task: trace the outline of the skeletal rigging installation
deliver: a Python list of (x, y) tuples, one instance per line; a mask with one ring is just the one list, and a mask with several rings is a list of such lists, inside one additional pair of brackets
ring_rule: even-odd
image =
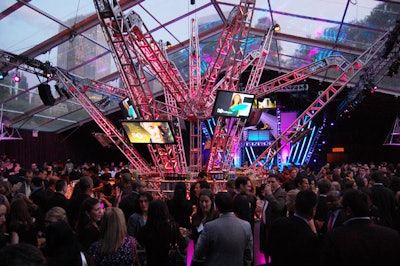
[[(213, 106), (218, 91), (244, 92), (261, 98), (271, 93), (286, 89), (300, 81), (329, 69), (336, 72), (337, 78), (288, 128), (279, 134), (276, 139), (252, 164), (252, 168), (262, 168), (276, 156), (283, 147), (299, 137), (313, 118), (353, 79), (359, 76), (364, 71), (370, 78), (375, 70), (383, 68), (380, 54), (385, 54), (385, 61), (393, 60), (391, 52), (385, 51), (385, 44), (391, 33), (384, 34), (368, 49), (352, 62), (340, 55), (330, 56), (260, 84), (261, 77), (270, 51), (276, 25), (270, 25), (261, 41), (259, 49), (246, 52), (247, 43), (255, 7), (255, 0), (238, 0), (239, 4), (233, 8), (225, 22), (206, 70), (202, 75), (200, 65), (201, 57), (197, 24), (196, 19), (191, 19), (191, 28), (188, 51), (189, 81), (185, 80), (173, 62), (169, 59), (163, 43), (155, 41), (150, 31), (137, 13), (132, 11), (124, 13), (117, 0), (93, 0), (101, 27), (123, 84), (123, 88), (117, 88), (94, 80), (78, 77), (58, 67), (51, 67), (56, 81), (64, 85), (68, 92), (89, 114), (113, 144), (124, 154), (135, 169), (142, 174), (155, 173), (177, 175), (186, 175), (189, 171), (198, 172), (204, 169), (208, 172), (217, 171), (229, 171), (234, 161), (234, 156), (239, 148), (247, 118), (233, 117), (217, 117), (211, 135), (203, 134), (204, 122), (211, 117)], [(175, 139), (174, 143), (148, 143), (147, 146), (152, 162), (147, 162), (121, 130), (107, 119), (96, 104), (86, 95), (89, 91), (121, 99), (128, 97), (138, 111), (136, 121), (166, 121), (170, 122)], [(4, 65), (17, 67), (26, 71), (42, 72), (44, 64), (37, 60), (15, 55), (5, 52), (1, 52), (0, 62)], [(163, 99), (156, 99), (148, 79), (149, 73), (160, 83), (163, 90)], [(189, 149), (185, 151), (184, 135), (182, 125), (189, 124)], [(208, 158), (202, 158), (203, 144), (206, 140), (210, 142)], [(240, 76), (247, 70), (251, 70), (246, 84), (239, 85)], [(209, 139), (203, 140), (203, 135)], [(202, 162), (206, 162), (205, 169)]]

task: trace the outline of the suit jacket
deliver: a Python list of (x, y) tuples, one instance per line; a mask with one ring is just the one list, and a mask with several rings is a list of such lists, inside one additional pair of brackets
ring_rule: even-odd
[(318, 221), (327, 221), (329, 209), (327, 203), (326, 195), (321, 195), (318, 197), (318, 201), (315, 214), (314, 219)]
[(269, 255), (268, 231), (273, 221), (280, 217), (284, 217), (286, 213), (285, 212), (286, 194), (288, 193), (281, 187), (277, 188), (272, 194), (267, 196), (265, 204), (268, 204), (262, 216), (265, 217), (265, 224), (264, 221), (264, 217), (261, 221), (260, 226), (260, 249), (265, 255)]
[(284, 217), (276, 219), (271, 226), (269, 233), (269, 238), (271, 257), (271, 265), (275, 266), (279, 265), (286, 266), (302, 265), (313, 266), (319, 265), (319, 237), (311, 229), (308, 223), (302, 219), (296, 216), (292, 216), (290, 217)]
[(49, 208), (49, 205), (48, 198), (44, 189), (42, 188), (40, 188), (32, 191), (30, 196), (29, 197), (34, 203), (40, 207), (44, 214), (45, 213), (46, 213)]
[(203, 260), (205, 258), (205, 265), (225, 265), (236, 266), (250, 265), (253, 259), (253, 238), (250, 224), (246, 221), (239, 219), (231, 211), (230, 213), (221, 214), (220, 217), (205, 224), (204, 229), (199, 238), (196, 244), (193, 259), (194, 262)]
[(68, 205), (69, 201), (65, 196), (64, 194), (57, 192), (55, 192), (49, 199), (49, 208), (56, 207), (54, 206), (60, 207), (66, 210), (67, 210)]
[[(344, 222), (347, 218), (346, 213), (345, 215), (345, 210), (341, 209), (334, 211), (339, 213), (336, 214), (336, 218), (334, 221), (332, 225), (332, 231), (334, 228), (342, 226)], [(320, 231), (320, 232), (322, 236), (326, 234), (328, 230), (328, 226), (330, 217), (333, 211), (329, 211), (329, 212), (328, 216), (323, 225)]]
[(323, 248), (321, 254), (321, 265), (339, 265), (343, 266), (350, 265), (361, 265), (365, 266), (380, 265), (390, 266), (398, 265), (398, 248), (400, 245), (400, 238), (398, 233), (393, 229), (374, 224), (370, 220), (362, 219), (349, 219), (343, 226), (335, 228), (332, 232), (327, 234), (325, 237)]
[(396, 200), (393, 191), (381, 184), (379, 183), (373, 185), (370, 189), (370, 196), (372, 203), (374, 206), (372, 209), (372, 215), (376, 218), (376, 222), (380, 225), (390, 227), (394, 229), (399, 229), (399, 215), (396, 208)]

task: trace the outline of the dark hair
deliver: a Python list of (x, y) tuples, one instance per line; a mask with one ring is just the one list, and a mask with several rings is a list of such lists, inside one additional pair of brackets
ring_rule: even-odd
[(85, 199), (82, 203), (79, 210), (79, 216), (77, 224), (78, 232), (85, 229), (85, 227), (89, 225), (91, 221), (90, 220), (90, 219), (86, 213), (88, 211), (92, 210), (92, 209), (95, 205), (100, 203), (100, 201), (98, 199), (89, 197), (91, 198), (89, 198)]
[(132, 181), (131, 182), (132, 190), (135, 191), (136, 191), (143, 186), (142, 185), (142, 184), (140, 180), (134, 180)]
[(65, 188), (67, 184), (65, 180), (57, 180), (55, 184), (55, 189), (57, 192), (61, 191)]
[(353, 187), (356, 182), (352, 180), (346, 180), (344, 184), (344, 189), (348, 189), (353, 188)]
[(234, 190), (235, 186), (235, 180), (233, 179), (229, 179), (228, 181), (227, 179), (226, 186), (228, 188), (233, 188)]
[(216, 212), (214, 208), (214, 196), (211, 190), (209, 189), (201, 189), (199, 196), (199, 200), (197, 203), (197, 210), (195, 214), (193, 215), (192, 220), (192, 225), (195, 226), (199, 226), (202, 221), (203, 217), (203, 212), (200, 206), (200, 200), (201, 196), (207, 196), (210, 198), (211, 202), (211, 207), (210, 211), (207, 215), (206, 220), (205, 222), (213, 220), (216, 218)]
[(93, 181), (91, 177), (87, 176), (83, 176), (80, 178), (79, 185), (79, 186), (81, 190), (81, 192), (84, 192), (91, 187), (93, 187)]
[(247, 176), (240, 176), (236, 178), (235, 181), (235, 188), (238, 189), (240, 188), (240, 185), (247, 185), (247, 183), (249, 179)]
[(161, 200), (154, 200), (150, 202), (149, 206), (148, 215), (148, 219), (146, 225), (148, 225), (152, 228), (158, 231), (162, 225), (169, 223), (172, 219), (168, 210), (168, 208), (165, 202)]
[(280, 180), (277, 174), (271, 174), (267, 177), (270, 178), (275, 178), (276, 180), (276, 181), (280, 182)]
[(219, 212), (224, 213), (232, 211), (233, 207), (233, 200), (231, 194), (227, 192), (218, 192), (215, 198), (215, 202), (217, 209), (218, 207)]
[(5, 266), (16, 266), (14, 265), (23, 266), (42, 266), (46, 265), (46, 259), (38, 248), (30, 244), (22, 243), (17, 244), (7, 245), (0, 250), (0, 254), (1, 260), (0, 265)]
[(146, 197), (149, 203), (153, 200), (153, 196), (148, 192), (147, 191), (143, 192), (139, 193), (139, 194), (136, 201), (135, 200), (136, 204), (136, 209), (138, 213), (142, 213), (142, 211), (140, 207), (140, 200), (139, 202), (140, 197)]
[(385, 173), (382, 171), (375, 171), (371, 173), (370, 178), (372, 180), (378, 183), (384, 183), (385, 180), (384, 179)]
[(207, 173), (203, 171), (201, 171), (200, 173), (199, 171), (198, 178), (205, 178), (207, 175)]
[(43, 185), (43, 180), (39, 177), (33, 177), (31, 181), (31, 185), (32, 184), (36, 187), (42, 187)]
[(88, 172), (92, 172), (93, 174), (98, 175), (98, 167), (94, 166), (92, 166), (87, 169)]
[(210, 185), (207, 181), (203, 180), (202, 181), (198, 181), (199, 184), (200, 182), (200, 188), (203, 189), (205, 188), (208, 189), (210, 188)]
[(175, 186), (172, 200), (173, 200), (180, 205), (182, 205), (179, 203), (183, 203), (186, 199), (186, 186), (184, 182), (177, 182)]
[(59, 251), (63, 250), (62, 249), (74, 244), (74, 234), (72, 228), (64, 221), (58, 221), (56, 222), (50, 223), (45, 229), (46, 241), (46, 245), (45, 249), (47, 253), (48, 252), (52, 253), (52, 255), (57, 255), (52, 252)]
[(317, 183), (318, 189), (320, 194), (322, 194), (326, 195), (331, 189), (331, 181), (330, 181), (326, 179), (320, 179)]
[(352, 215), (356, 217), (360, 217), (369, 216), (369, 213), (368, 198), (367, 194), (355, 189), (347, 189), (343, 192), (342, 203), (344, 209), (349, 208), (351, 209)]
[(17, 226), (21, 224), (26, 224), (29, 228), (33, 223), (32, 217), (30, 211), (29, 213), (29, 208), (27, 203), (24, 199), (18, 198), (14, 198), (11, 203), (9, 218), (10, 228), (12, 224), (13, 225)]
[(302, 190), (297, 194), (296, 199), (296, 207), (295, 205), (296, 212), (302, 215), (307, 215), (311, 214), (313, 210), (316, 206), (318, 201), (318, 197), (317, 196), (313, 191), (309, 190)]

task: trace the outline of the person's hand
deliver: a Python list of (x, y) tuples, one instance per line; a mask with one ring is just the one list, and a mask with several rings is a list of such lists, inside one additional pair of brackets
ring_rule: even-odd
[(20, 190), (22, 186), (22, 182), (19, 182), (13, 185), (11, 191), (15, 193), (16, 191)]
[(272, 194), (272, 189), (270, 185), (268, 183), (265, 188), (265, 193), (267, 197), (269, 195)]

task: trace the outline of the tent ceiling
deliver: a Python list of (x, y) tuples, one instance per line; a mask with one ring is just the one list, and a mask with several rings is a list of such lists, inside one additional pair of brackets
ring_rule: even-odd
[[(256, 49), (266, 29), (273, 23), (280, 23), (281, 31), (274, 36), (275, 49), (274, 53), (276, 60), (267, 60), (266, 68), (282, 72), (290, 71), (332, 54), (341, 54), (349, 59), (357, 57), (385, 32), (392, 29), (400, 14), (400, 3), (396, 1), (350, 0), (304, 0), (300, 1), (282, 0), (257, 0), (253, 17), (249, 49)], [(110, 82), (115, 86), (120, 86), (117, 71), (102, 33), (92, 0), (18, 0), (3, 0), (0, 4), (0, 49), (15, 54), (21, 54), (65, 69), (77, 75), (101, 81)], [(155, 39), (169, 42), (173, 45), (168, 50), (169, 58), (174, 60), (184, 77), (188, 77), (187, 47), (188, 43), (190, 19), (196, 18), (199, 25), (200, 44), (204, 59), (209, 48), (215, 45), (218, 34), (229, 13), (240, 0), (195, 0), (193, 6), (190, 0), (171, 1), (159, 0), (121, 0), (120, 4), (127, 13), (131, 9), (139, 14)], [(20, 83), (11, 82), (12, 68), (7, 76), (0, 84), (0, 106), (3, 118), (9, 119), (16, 128), (29, 130), (61, 132), (91, 120), (91, 118), (75, 100), (71, 99), (56, 102), (55, 106), (44, 106), (39, 96), (37, 86), (45, 80), (39, 76), (25, 72), (18, 73), (24, 78)], [(386, 77), (380, 82), (378, 91), (391, 95), (400, 95), (399, 76)], [(104, 109), (105, 115), (119, 110), (118, 99), (111, 99), (111, 103)], [(90, 96), (93, 101), (101, 100), (104, 96), (93, 92)], [(59, 97), (54, 88), (55, 83), (51, 83), (53, 97)], [(315, 78), (325, 81), (330, 81), (326, 75)], [(158, 83), (150, 77), (150, 82), (156, 88)]]

